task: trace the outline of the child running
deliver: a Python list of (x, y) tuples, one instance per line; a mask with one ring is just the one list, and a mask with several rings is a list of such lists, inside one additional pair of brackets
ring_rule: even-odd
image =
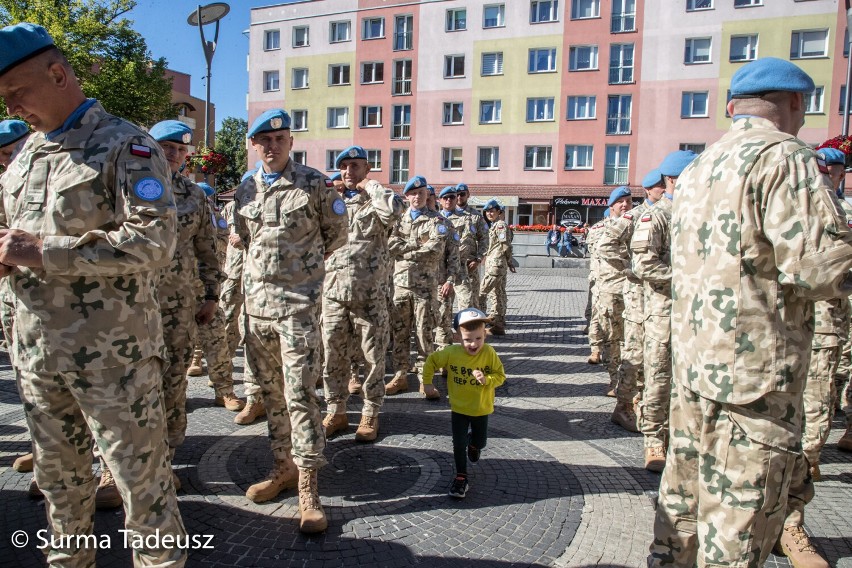
[(460, 333), (461, 345), (451, 345), (428, 356), (423, 368), (422, 384), (426, 398), (434, 398), (439, 395), (432, 383), (433, 375), (436, 369), (443, 368), (447, 370), (448, 397), (450, 402), (453, 445), (456, 473), (448, 495), (459, 499), (464, 498), (469, 488), (467, 473), (467, 459), (474, 463), (479, 460), (480, 452), (486, 446), (488, 415), (494, 411), (495, 389), (506, 381), (503, 365), (494, 349), (485, 343), (487, 315), (476, 308), (466, 308), (456, 315), (453, 327)]

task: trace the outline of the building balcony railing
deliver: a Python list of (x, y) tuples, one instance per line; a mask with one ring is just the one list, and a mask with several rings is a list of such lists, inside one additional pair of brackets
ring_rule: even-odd
[(412, 94), (412, 79), (400, 79), (396, 78), (393, 80), (393, 84), (392, 95), (408, 95)]
[(613, 14), (611, 21), (611, 33), (620, 33), (636, 31), (635, 13), (629, 14)]
[(612, 67), (609, 71), (609, 84), (628, 84), (634, 82), (633, 75), (633, 67)]
[(391, 130), (391, 140), (410, 140), (410, 124), (393, 124)]
[(394, 33), (393, 51), (412, 50), (413, 48), (413, 32), (398, 32)]
[(628, 173), (627, 168), (607, 167), (605, 170), (604, 185), (627, 185)]
[(606, 134), (609, 135), (623, 135), (631, 133), (631, 117), (628, 115), (614, 115), (607, 117)]

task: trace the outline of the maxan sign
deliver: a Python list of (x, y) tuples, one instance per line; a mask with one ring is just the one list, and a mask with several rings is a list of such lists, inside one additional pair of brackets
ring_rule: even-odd
[[(558, 224), (569, 226), (578, 224), (584, 222), (591, 224), (602, 218), (604, 212), (608, 206), (608, 197), (592, 196), (566, 196), (562, 197), (554, 197), (552, 203), (552, 207), (554, 214), (554, 221)], [(642, 198), (633, 198), (633, 207), (641, 204)]]

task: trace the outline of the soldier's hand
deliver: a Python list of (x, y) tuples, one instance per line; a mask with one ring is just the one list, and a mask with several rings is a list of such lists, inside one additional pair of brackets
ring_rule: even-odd
[(514, 266), (510, 265), (509, 264), (508, 268), (510, 272), (515, 273), (516, 273), (516, 270)]
[(205, 300), (195, 316), (195, 320), (200, 325), (206, 325), (212, 322), (218, 307), (218, 303), (214, 300)]
[(366, 186), (370, 180), (369, 178), (365, 178), (362, 180), (357, 184), (356, 185), (356, 189), (363, 191), (366, 189)]
[(233, 233), (229, 234), (228, 241), (229, 239), (229, 244), (235, 248), (239, 249), (243, 249), (244, 247), (242, 240), (239, 235)]
[(480, 261), (476, 260), (472, 260), (467, 263), (467, 267), (469, 271), (471, 271), (475, 269), (480, 265)]
[(440, 289), (440, 293), (442, 298), (446, 298), (450, 296), (453, 292), (453, 284), (449, 282), (445, 282)]
[(42, 240), (30, 233), (16, 229), (0, 230), (0, 263), (9, 266), (42, 267), (43, 263), (42, 251), (43, 245)]

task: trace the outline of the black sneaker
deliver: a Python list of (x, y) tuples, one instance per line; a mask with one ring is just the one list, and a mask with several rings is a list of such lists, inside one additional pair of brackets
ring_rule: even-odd
[(479, 461), (480, 455), (480, 451), (481, 450), (470, 444), (469, 444), (467, 448), (467, 455), (470, 462), (475, 463)]
[(453, 481), (449, 492), (449, 496), (460, 499), (465, 497), (466, 493), (469, 488), (467, 477), (461, 475), (457, 475)]

